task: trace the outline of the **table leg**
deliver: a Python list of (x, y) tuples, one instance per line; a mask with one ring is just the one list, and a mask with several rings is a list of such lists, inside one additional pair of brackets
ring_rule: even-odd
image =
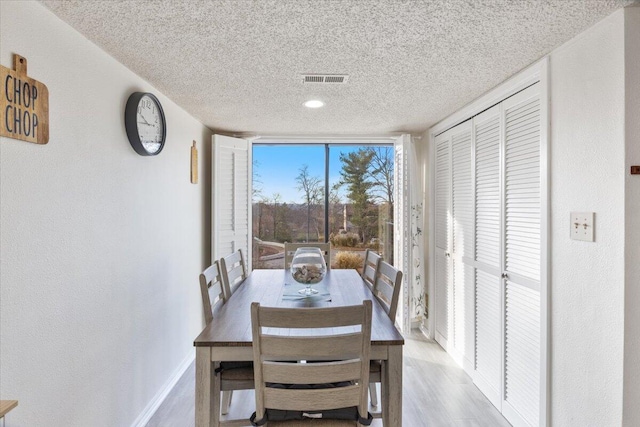
[(402, 368), (403, 358), (401, 345), (391, 345), (388, 350), (388, 359), (383, 363), (382, 380), (382, 399), (383, 411), (382, 409), (383, 425), (386, 427), (402, 427)]
[(195, 427), (210, 427), (219, 425), (219, 397), (217, 400), (217, 406), (214, 398), (215, 394), (215, 383), (218, 376), (211, 376), (214, 368), (211, 359), (211, 349), (207, 347), (196, 346), (195, 399)]
[[(221, 391), (220, 374), (213, 374), (211, 382), (211, 403), (210, 426), (215, 427), (220, 427), (221, 402)], [(220, 366), (220, 362), (215, 362), (210, 365), (212, 370), (212, 371)], [(212, 351), (213, 354), (213, 348)]]

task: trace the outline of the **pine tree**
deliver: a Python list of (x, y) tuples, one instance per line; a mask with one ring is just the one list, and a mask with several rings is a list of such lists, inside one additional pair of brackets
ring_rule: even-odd
[(369, 148), (362, 148), (357, 151), (346, 154), (340, 154), (340, 161), (342, 162), (341, 177), (341, 183), (346, 186), (347, 192), (346, 196), (352, 203), (353, 210), (351, 218), (352, 224), (357, 227), (362, 242), (366, 241), (367, 237), (371, 235), (376, 223), (375, 210), (372, 205), (371, 194), (371, 190), (375, 184), (369, 179), (369, 170), (374, 153)]

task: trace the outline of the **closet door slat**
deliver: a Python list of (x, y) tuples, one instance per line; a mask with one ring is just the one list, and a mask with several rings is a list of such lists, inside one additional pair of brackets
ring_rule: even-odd
[(451, 144), (452, 150), (452, 211), (453, 249), (452, 253), (453, 291), (453, 345), (457, 353), (467, 360), (467, 365), (472, 366), (474, 358), (473, 348), (474, 344), (474, 279), (472, 266), (466, 264), (465, 260), (473, 259), (474, 238), (473, 227), (474, 220), (473, 215), (474, 209), (472, 141), (472, 130), (470, 122), (466, 122), (452, 130)]
[(450, 330), (453, 326), (449, 319), (453, 314), (451, 308), (452, 304), (451, 279), (451, 260), (450, 255), (452, 243), (451, 238), (452, 231), (451, 226), (452, 215), (451, 208), (451, 132), (446, 132), (436, 137), (435, 158), (435, 239), (436, 246), (435, 263), (435, 328), (439, 342), (446, 347), (450, 338)]
[(497, 108), (494, 114), (484, 121), (475, 124), (474, 130), (476, 139), (475, 174), (476, 183), (475, 188), (475, 257), (476, 261), (498, 268), (499, 264), (500, 238), (500, 144), (500, 120)]
[(505, 204), (504, 210), (505, 226), (505, 270), (509, 278), (505, 283), (505, 306), (504, 401), (529, 425), (539, 425), (540, 395), (540, 339), (541, 335), (540, 300), (541, 231), (541, 172), (540, 165), (541, 153), (541, 133), (540, 101), (536, 88), (532, 87), (505, 102), (504, 114), (505, 132), (505, 186), (504, 190)]

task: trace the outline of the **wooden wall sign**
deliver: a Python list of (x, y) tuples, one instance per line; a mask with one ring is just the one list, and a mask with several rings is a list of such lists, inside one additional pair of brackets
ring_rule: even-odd
[(49, 96), (47, 86), (27, 76), (27, 59), (14, 53), (13, 60), (13, 70), (0, 65), (0, 82), (1, 86), (0, 101), (0, 135), (11, 138), (39, 144), (47, 144), (49, 139)]
[(193, 144), (191, 148), (191, 183), (196, 184), (198, 183), (198, 154), (195, 141), (193, 141)]

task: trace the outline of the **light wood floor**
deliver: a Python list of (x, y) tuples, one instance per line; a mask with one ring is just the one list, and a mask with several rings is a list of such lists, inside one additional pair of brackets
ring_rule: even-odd
[[(405, 340), (404, 354), (403, 403), (403, 427), (434, 426), (432, 427), (498, 427), (510, 425), (473, 384), (470, 378), (437, 343), (427, 340), (420, 334), (415, 333)], [(195, 368), (192, 364), (149, 422), (147, 427), (194, 427), (194, 382)], [(248, 418), (254, 410), (254, 397), (252, 391), (235, 391), (229, 417), (234, 418)], [(382, 427), (381, 420), (375, 419), (371, 427)]]

